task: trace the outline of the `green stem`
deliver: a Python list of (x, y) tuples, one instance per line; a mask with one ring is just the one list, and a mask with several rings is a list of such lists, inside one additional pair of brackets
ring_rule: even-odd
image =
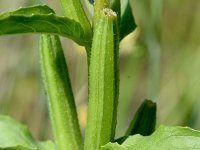
[(97, 24), (98, 26), (98, 22), (100, 15), (101, 17), (101, 12), (104, 8), (108, 8), (109, 6), (109, 4), (107, 0), (96, 0), (94, 4), (94, 12), (93, 25), (94, 29)]
[(158, 42), (153, 34), (148, 34), (153, 36), (148, 37), (146, 41), (147, 41), (147, 46), (149, 54), (149, 58), (148, 79), (148, 97), (153, 100), (156, 101), (156, 97), (158, 96), (160, 87), (160, 46)]
[(115, 56), (118, 54), (117, 50), (118, 45), (114, 35), (115, 31), (115, 25), (117, 24), (116, 13), (109, 9), (105, 7), (99, 14), (97, 22), (94, 31), (93, 44), (92, 44), (90, 64), (89, 69), (89, 94), (88, 115), (85, 140), (85, 150), (99, 150), (101, 146), (113, 140), (114, 134), (113, 129), (114, 131), (113, 125), (115, 128), (116, 115), (115, 110), (116, 112), (116, 106), (118, 98), (118, 71), (116, 66), (118, 61), (118, 56)]
[(49, 107), (52, 124), (54, 135), (58, 150), (82, 150), (83, 146), (81, 134), (78, 122), (77, 113), (72, 90), (68, 73), (67, 67), (64, 56), (60, 41), (58, 37), (59, 36), (43, 35), (42, 34), (40, 44), (40, 54), (41, 68), (44, 82), (46, 91), (47, 91)]
[[(84, 34), (85, 34), (84, 36), (87, 40), (88, 38), (89, 43), (91, 43), (92, 35), (92, 31), (90, 23), (87, 17), (80, 1), (81, 0), (60, 0), (60, 2), (62, 6), (65, 16), (66, 16), (71, 19), (73, 19), (78, 22), (80, 23), (83, 28), (85, 32)], [(88, 46), (90, 46), (89, 44)], [(89, 53), (88, 51), (87, 53)]]

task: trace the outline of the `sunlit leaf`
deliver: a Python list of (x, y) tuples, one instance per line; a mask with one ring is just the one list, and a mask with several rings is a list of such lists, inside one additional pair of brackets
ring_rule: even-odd
[(182, 149), (187, 150), (195, 150), (200, 149), (200, 132), (187, 127), (171, 127), (161, 126), (150, 136), (142, 136), (138, 134), (133, 136), (131, 136), (121, 145), (120, 145), (116, 143), (109, 143), (104, 146), (103, 145), (101, 150), (167, 150), (169, 149), (174, 150), (178, 150)]
[(18, 10), (11, 12), (4, 13), (0, 14), (0, 36), (3, 35), (15, 34), (28, 33), (47, 33), (60, 35), (71, 39), (81, 45), (87, 46), (90, 41), (91, 40), (86, 38), (84, 34), (84, 31), (79, 23), (66, 17), (60, 17), (55, 15), (52, 9), (51, 9), (44, 5), (45, 6), (36, 6), (24, 8), (21, 8)]

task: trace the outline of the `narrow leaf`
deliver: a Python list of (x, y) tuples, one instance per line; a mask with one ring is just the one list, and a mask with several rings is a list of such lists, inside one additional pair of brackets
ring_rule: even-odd
[(120, 40), (121, 40), (127, 35), (133, 31), (134, 31), (134, 30), (136, 27), (136, 25), (134, 17), (132, 11), (132, 9), (128, 0), (124, 13), (122, 15), (120, 25)]
[(200, 149), (200, 132), (187, 127), (171, 127), (161, 126), (150, 136), (145, 136), (137, 135), (131, 136), (121, 145), (120, 145), (116, 143), (109, 143), (104, 146), (103, 145), (101, 150), (166, 150), (170, 149), (174, 150), (178, 150), (182, 149), (187, 150), (195, 150)]
[(11, 12), (0, 14), (0, 36), (3, 35), (15, 34), (26, 33), (49, 33), (64, 36), (73, 40), (79, 44), (85, 46), (89, 45), (90, 41), (86, 36), (83, 29), (79, 23), (73, 20), (66, 17), (61, 17), (57, 16), (52, 12), (54, 11), (46, 6), (33, 6), (35, 7), (22, 8), (18, 10)]
[(126, 136), (137, 134), (140, 134), (144, 136), (148, 136), (148, 135), (152, 134), (155, 129), (156, 121), (156, 103), (155, 103), (150, 100), (145, 100), (141, 105), (137, 111), (126, 133)]
[(140, 135), (146, 136), (150, 135), (154, 132), (156, 123), (156, 103), (155, 103), (150, 100), (145, 100), (138, 109), (125, 135), (126, 136), (124, 136), (114, 141), (120, 144), (121, 144), (131, 135), (138, 134), (142, 134)]
[(42, 35), (40, 42), (40, 56), (41, 68), (44, 82), (46, 91), (47, 91), (49, 107), (52, 124), (56, 143), (59, 150), (82, 150), (83, 146), (81, 134), (79, 126), (78, 121), (75, 103), (69, 76), (68, 71), (60, 41), (58, 36), (48, 35)]
[(118, 88), (115, 86), (115, 82), (118, 82), (115, 75), (117, 71), (115, 65), (118, 60), (116, 56), (117, 51), (115, 43), (114, 30), (114, 24), (116, 24), (116, 13), (111, 10), (107, 8), (102, 11), (100, 13), (99, 19), (94, 30), (93, 44), (92, 46), (90, 63), (89, 70), (89, 96), (88, 113), (88, 117), (86, 130), (85, 143), (85, 150), (99, 150), (101, 145), (105, 144), (112, 140), (113, 136), (113, 122), (116, 117), (114, 112), (115, 108), (114, 108), (118, 97), (116, 96)]
[(55, 150), (54, 144), (51, 142), (50, 141), (46, 142), (39, 142), (35, 140), (34, 139), (31, 134), (27, 127), (17, 122), (9, 117), (5, 116), (0, 116), (0, 134), (1, 132), (0, 139), (0, 149), (3, 150)]

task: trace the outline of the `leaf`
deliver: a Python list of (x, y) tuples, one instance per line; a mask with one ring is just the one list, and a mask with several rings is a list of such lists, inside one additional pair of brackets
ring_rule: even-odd
[(55, 15), (52, 9), (48, 8), (48, 6), (44, 5), (40, 6), (36, 6), (24, 8), (21, 8), (18, 10), (11, 12), (0, 14), (0, 36), (3, 35), (15, 34), (26, 33), (47, 33), (60, 35), (69, 38), (73, 40), (79, 44), (84, 46), (89, 45), (90, 41), (90, 39), (89, 38), (85, 36), (84, 31), (80, 24), (77, 22), (73, 20), (66, 17), (60, 17)]
[(155, 103), (150, 100), (148, 100), (146, 99), (140, 106), (135, 114), (135, 115), (132, 121), (129, 126), (128, 130), (126, 132), (125, 136), (123, 136), (115, 140), (118, 144), (122, 144), (130, 135), (139, 134), (146, 136), (150, 135), (154, 132), (156, 123), (156, 110), (157, 108), (156, 103)]
[(55, 145), (53, 142), (49, 141), (43, 142), (38, 142), (37, 140), (36, 144), (39, 150), (56, 150)]
[[(17, 15), (31, 15), (36, 14), (34, 15), (38, 14), (36, 15), (44, 14), (55, 13), (53, 9), (52, 9), (46, 5), (34, 5), (36, 6), (31, 6), (26, 8), (22, 7), (17, 10), (13, 12), (9, 12), (10, 14)], [(28, 12), (27, 10), (28, 8)], [(5, 14), (7, 14), (6, 12)]]
[(31, 134), (27, 128), (23, 125), (17, 122), (9, 117), (5, 116), (0, 116), (0, 149), (3, 150), (55, 150), (54, 145), (53, 143), (49, 141), (47, 142), (39, 142), (34, 140)]
[(130, 33), (136, 28), (136, 25), (135, 20), (133, 15), (131, 5), (130, 7), (130, 2), (128, 1), (126, 5), (126, 7), (123, 13), (122, 13), (120, 25), (120, 30), (119, 28), (120, 34), (120, 40), (121, 40)]
[(152, 134), (155, 129), (156, 121), (156, 103), (155, 103), (150, 100), (145, 100), (140, 106), (135, 115), (129, 127), (129, 128), (126, 133), (127, 137), (129, 135), (140, 134), (146, 136)]
[(187, 127), (171, 127), (161, 126), (150, 136), (142, 136), (138, 134), (133, 136), (131, 136), (121, 145), (120, 145), (116, 143), (109, 143), (104, 146), (103, 145), (101, 150), (169, 150), (167, 149), (176, 150), (195, 150), (200, 149), (200, 131), (197, 131)]

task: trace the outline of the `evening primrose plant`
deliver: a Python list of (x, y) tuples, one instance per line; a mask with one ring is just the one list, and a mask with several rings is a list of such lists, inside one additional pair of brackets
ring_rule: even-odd
[[(135, 115), (124, 136), (115, 140), (115, 130), (117, 122), (117, 109), (119, 93), (119, 44), (122, 39), (136, 28), (136, 26), (129, 1), (125, 0), (105, 0), (85, 1), (88, 6), (94, 8), (91, 12), (93, 19), (89, 20), (84, 10), (80, 0), (60, 0), (61, 5), (65, 16), (59, 16), (50, 8), (46, 5), (37, 5), (24, 8), (20, 8), (14, 11), (0, 14), (0, 36), (6, 35), (30, 33), (36, 33), (41, 34), (40, 39), (40, 60), (41, 72), (45, 89), (48, 97), (48, 104), (53, 132), (54, 137), (54, 141), (41, 142), (34, 139), (27, 128), (23, 125), (6, 116), (0, 116), (0, 149), (11, 150), (148, 150), (165, 149), (169, 148), (174, 149), (200, 149), (200, 132), (186, 127), (172, 127), (160, 126), (155, 132), (156, 120), (156, 104), (150, 100), (144, 100)], [(87, 54), (89, 79), (88, 113), (86, 131), (83, 137), (79, 126), (76, 107), (67, 66), (59, 36), (68, 38), (80, 45), (84, 46)], [(126, 6), (122, 12), (121, 5)]]

